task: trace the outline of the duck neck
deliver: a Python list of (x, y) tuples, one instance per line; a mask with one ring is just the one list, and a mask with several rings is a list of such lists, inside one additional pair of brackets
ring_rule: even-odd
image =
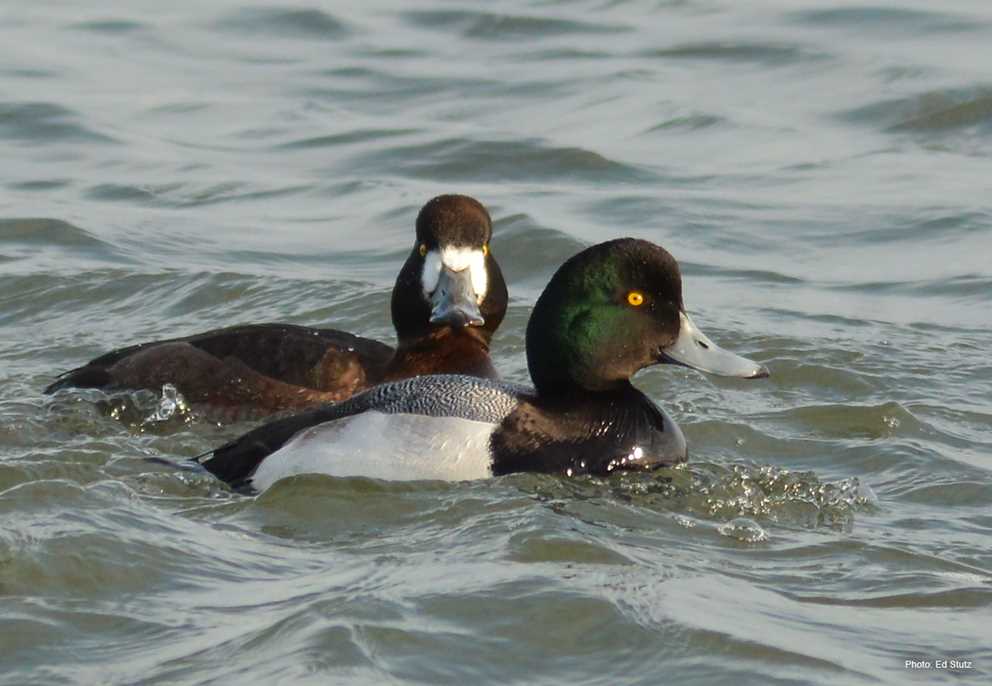
[(530, 376), (539, 395), (551, 398), (593, 394), (612, 394), (624, 392), (632, 388), (628, 377), (617, 375), (611, 378), (604, 369), (594, 364), (595, 357), (584, 353), (579, 347), (581, 343), (564, 336), (553, 326), (547, 326), (543, 323), (535, 324), (537, 308), (528, 327), (526, 349)]
[(558, 386), (549, 391), (545, 388), (538, 388), (538, 395), (541, 399), (543, 404), (566, 409), (570, 407), (582, 407), (595, 414), (610, 414), (617, 408), (623, 407), (632, 398), (639, 399), (644, 395), (627, 380), (623, 380), (615, 383), (607, 388), (591, 389), (573, 384), (569, 386)]
[(384, 382), (417, 375), (443, 373), (456, 373), (495, 379), (496, 373), (489, 358), (489, 333), (478, 327), (464, 327), (457, 329), (443, 327), (430, 331), (424, 336), (401, 339), (384, 373)]
[(488, 352), (491, 336), (491, 332), (482, 327), (470, 326), (455, 328), (447, 326), (432, 327), (415, 335), (400, 336), (397, 345), (397, 350), (414, 350), (422, 348), (432, 348), (453, 345), (479, 347)]

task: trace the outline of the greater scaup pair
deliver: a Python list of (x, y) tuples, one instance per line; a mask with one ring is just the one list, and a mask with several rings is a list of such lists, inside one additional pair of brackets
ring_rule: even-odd
[(505, 315), (508, 293), (499, 267), (489, 247), (492, 230), (490, 215), (476, 199), (459, 195), (442, 195), (427, 202), (416, 219), (416, 241), (395, 282), (390, 305), (398, 342), (396, 349), (381, 342), (341, 331), (283, 324), (263, 324), (235, 326), (181, 338), (139, 344), (110, 352), (66, 373), (45, 389), (46, 394), (68, 387), (160, 390), (164, 384), (173, 384), (189, 403), (214, 415), (266, 414), (340, 401), (377, 384), (424, 374), (457, 373), (490, 378), (496, 375), (489, 357), (490, 339)]
[(472, 479), (523, 471), (603, 475), (618, 470), (644, 470), (686, 461), (687, 451), (683, 434), (669, 416), (630, 383), (630, 377), (642, 368), (659, 363), (675, 363), (721, 375), (755, 378), (769, 375), (764, 366), (721, 349), (698, 330), (684, 310), (679, 265), (667, 251), (650, 242), (627, 238), (594, 245), (566, 261), (556, 272), (533, 309), (526, 332), (527, 361), (535, 389), (462, 375), (423, 376), (380, 385), (338, 404), (324, 406), (270, 422), (199, 458), (205, 468), (238, 490), (263, 490), (286, 475), (314, 472), (393, 479)]

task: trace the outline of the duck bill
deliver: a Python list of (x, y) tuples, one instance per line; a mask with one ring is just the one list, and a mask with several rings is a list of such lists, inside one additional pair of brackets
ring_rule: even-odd
[(721, 348), (711, 341), (694, 323), (686, 313), (680, 312), (680, 332), (676, 341), (671, 345), (661, 350), (662, 361), (681, 365), (716, 375), (744, 378), (760, 378), (770, 376), (767, 368), (754, 361), (735, 354)]
[(430, 319), (431, 325), (447, 325), (457, 328), (468, 326), (482, 326), (485, 322), (479, 308), (471, 277), (471, 270), (466, 268), (459, 271), (453, 271), (448, 266), (443, 266), (435, 289), (430, 297), (432, 309)]

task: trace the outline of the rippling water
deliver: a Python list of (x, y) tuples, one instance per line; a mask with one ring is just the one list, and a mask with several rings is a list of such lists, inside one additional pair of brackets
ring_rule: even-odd
[[(712, 0), (467, 3), (148, 2), (97, 4), (65, 0), (0, 6), (0, 577), (0, 680), (4, 683), (775, 683), (986, 683), (992, 674), (991, 307), (992, 11), (985, 2), (721, 2)], [(512, 381), (527, 381), (522, 334), (530, 307), (555, 267), (584, 245), (628, 234), (662, 243), (683, 263), (687, 307), (715, 340), (769, 365), (767, 382), (720, 381), (674, 367), (643, 372), (636, 382), (683, 424), (694, 461), (667, 474), (569, 481), (526, 474), (474, 483), (396, 483), (317, 477), (289, 479), (256, 499), (232, 494), (207, 475), (150, 461), (178, 462), (246, 429), (212, 424), (153, 394), (39, 393), (54, 374), (119, 345), (243, 322), (326, 324), (389, 340), (388, 291), (411, 242), (413, 220), (422, 202), (441, 192), (468, 192), (488, 205), (497, 223), (493, 246), (510, 284), (511, 309), (494, 345), (496, 365)]]

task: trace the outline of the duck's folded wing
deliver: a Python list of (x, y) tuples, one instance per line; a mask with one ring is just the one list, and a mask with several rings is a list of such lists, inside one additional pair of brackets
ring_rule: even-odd
[(186, 343), (221, 360), (234, 359), (265, 376), (283, 383), (322, 390), (330, 383), (337, 381), (336, 370), (357, 365), (368, 379), (380, 378), (393, 353), (393, 347), (374, 340), (332, 329), (322, 329), (283, 324), (253, 324), (228, 327), (190, 336), (143, 343), (115, 350), (94, 359), (85, 365), (61, 374), (44, 392), (51, 393), (65, 387), (112, 387), (116, 385), (113, 367), (123, 360), (138, 353), (148, 354), (151, 349), (178, 343)]
[(323, 390), (331, 390), (327, 385), (336, 382), (336, 369), (357, 362), (369, 380), (379, 380), (394, 351), (392, 347), (378, 341), (333, 329), (324, 329), (282, 324), (260, 324), (239, 326), (190, 337), (187, 342), (219, 358), (236, 358), (264, 375), (285, 383)]

